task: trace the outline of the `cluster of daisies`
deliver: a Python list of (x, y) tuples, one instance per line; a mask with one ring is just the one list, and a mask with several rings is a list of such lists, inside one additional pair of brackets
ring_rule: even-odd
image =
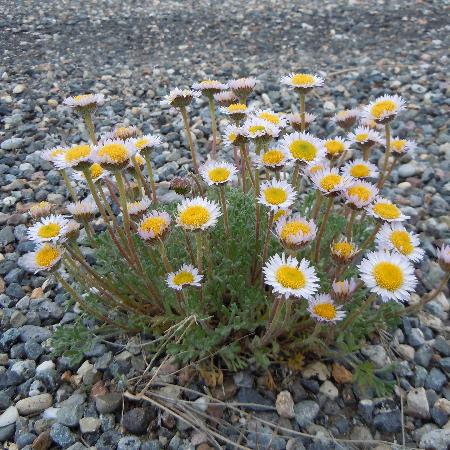
[[(159, 136), (142, 134), (136, 127), (119, 127), (97, 140), (90, 115), (105, 102), (101, 94), (87, 94), (68, 98), (63, 103), (83, 115), (90, 138), (90, 143), (56, 147), (42, 152), (42, 156), (60, 171), (73, 200), (66, 207), (67, 215), (52, 215), (52, 206), (46, 202), (35, 205), (30, 212), (36, 221), (27, 234), (39, 247), (24, 258), (30, 270), (57, 270), (68, 246), (74, 244), (82, 225), (95, 246), (91, 221), (100, 213), (114, 241), (123, 255), (133, 263), (133, 233), (146, 243), (160, 251), (166, 272), (166, 284), (180, 296), (186, 287), (203, 288), (206, 276), (203, 272), (202, 242), (222, 217), (225, 230), (230, 237), (225, 185), (254, 190), (257, 215), (256, 241), (262, 240), (264, 245), (256, 247), (255, 261), (262, 261), (259, 270), (265, 284), (270, 286), (275, 297), (306, 299), (311, 316), (321, 322), (338, 322), (346, 316), (344, 305), (363, 284), (384, 301), (407, 302), (417, 283), (413, 265), (424, 257), (418, 237), (402, 224), (407, 218), (394, 203), (379, 194), (399, 156), (415, 148), (415, 142), (391, 136), (390, 122), (405, 108), (405, 101), (397, 95), (379, 97), (364, 108), (339, 111), (332, 121), (344, 131), (343, 135), (323, 140), (307, 131), (317, 116), (306, 111), (305, 98), (312, 89), (322, 86), (325, 80), (317, 74), (293, 73), (280, 79), (299, 96), (300, 112), (285, 114), (266, 109), (253, 108), (247, 101), (258, 83), (255, 78), (242, 78), (224, 83), (209, 79), (194, 84), (191, 89), (173, 89), (162, 102), (181, 112), (194, 167), (193, 177), (199, 187), (197, 193), (187, 179), (176, 176), (170, 186), (185, 197), (177, 206), (175, 218), (155, 207), (158, 202), (151, 161), (152, 151), (162, 143)], [(330, 211), (338, 204), (347, 218), (347, 232), (331, 241), (329, 250), (336, 267), (330, 293), (322, 293), (316, 266), (320, 260), (321, 241)], [(207, 98), (210, 106), (213, 142), (210, 157), (200, 165), (190, 129), (187, 107), (202, 95)], [(187, 238), (194, 237), (197, 245), (197, 259), (191, 254), (191, 262), (173, 270), (164, 248), (173, 226), (180, 228)], [(367, 214), (376, 221), (374, 232), (360, 247), (352, 240), (352, 228), (356, 220), (362, 220)], [(317, 191), (314, 206), (306, 218), (296, 211), (296, 203), (307, 184)], [(221, 158), (217, 158), (217, 147), (220, 138), (217, 134), (216, 106), (229, 121), (222, 134)], [(374, 146), (385, 146), (385, 157), (382, 171), (369, 160)], [(450, 247), (444, 245), (438, 252), (439, 263), (450, 273)], [(287, 253), (268, 255), (268, 240), (275, 237)], [(359, 261), (360, 280), (342, 278), (347, 268)], [(218, 190), (220, 201), (208, 200), (201, 185)], [(265, 234), (259, 232), (259, 208), (267, 214), (267, 229)], [(87, 186), (89, 195), (80, 200), (73, 184)], [(114, 202), (120, 206), (123, 228), (119, 226), (112, 207)], [(297, 253), (311, 245), (311, 258), (297, 259)], [(376, 250), (361, 255), (375, 240)], [(137, 197), (128, 189), (133, 181), (137, 187)], [(348, 160), (352, 151), (361, 152), (357, 159)]]

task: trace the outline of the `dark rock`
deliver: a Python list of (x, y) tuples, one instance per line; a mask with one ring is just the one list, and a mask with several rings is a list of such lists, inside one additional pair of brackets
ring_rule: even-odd
[(382, 412), (375, 416), (373, 423), (376, 429), (382, 432), (392, 433), (401, 431), (401, 412), (398, 410), (392, 410), (390, 411)]
[(436, 368), (432, 368), (429, 373), (425, 381), (425, 388), (435, 390), (436, 392), (440, 392), (445, 384), (447, 380), (446, 376), (440, 370)]
[[(246, 409), (262, 411), (267, 410), (272, 410), (274, 403), (269, 400), (265, 398), (256, 390), (252, 388), (247, 388), (243, 387), (239, 389), (237, 396), (237, 402), (247, 404), (254, 404), (252, 405), (242, 405), (241, 407)], [(267, 408), (268, 405), (271, 408)], [(255, 406), (260, 405), (262, 406)]]
[(152, 415), (149, 409), (143, 408), (135, 408), (126, 412), (123, 416), (122, 424), (125, 429), (134, 434), (142, 434), (146, 433), (149, 424), (152, 419)]
[(70, 430), (69, 428), (59, 423), (54, 423), (50, 429), (50, 435), (53, 441), (59, 446), (64, 449), (66, 449), (70, 446), (76, 442), (76, 438), (74, 434)]
[(121, 435), (118, 431), (114, 430), (110, 430), (106, 432), (105, 432), (101, 435), (99, 440), (97, 441), (96, 446), (98, 450), (112, 450), (117, 448), (117, 445), (122, 436)]

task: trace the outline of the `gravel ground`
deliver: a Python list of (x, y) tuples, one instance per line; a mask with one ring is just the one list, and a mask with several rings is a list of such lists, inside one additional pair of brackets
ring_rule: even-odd
[[(142, 358), (137, 343), (94, 344), (81, 367), (72, 365), (64, 357), (52, 357), (49, 340), (57, 324), (74, 322), (78, 311), (66, 307), (67, 297), (55, 284), (43, 285), (44, 277), (30, 275), (20, 266), (20, 257), (32, 248), (25, 238), (29, 203), (44, 200), (63, 205), (67, 195), (58, 174), (34, 152), (61, 143), (75, 143), (83, 140), (83, 129), (73, 114), (59, 105), (66, 95), (88, 91), (104, 92), (108, 102), (96, 116), (97, 131), (108, 131), (117, 123), (138, 125), (145, 131), (159, 131), (167, 142), (154, 158), (161, 195), (170, 201), (166, 180), (185, 170), (190, 157), (181, 131), (182, 123), (176, 114), (159, 106), (159, 101), (170, 87), (186, 85), (210, 75), (223, 80), (249, 74), (263, 81), (253, 101), (280, 111), (290, 111), (294, 97), (279, 86), (279, 76), (302, 68), (326, 73), (326, 86), (309, 99), (307, 109), (322, 113), (312, 131), (322, 138), (335, 132), (329, 120), (336, 110), (360, 104), (386, 92), (404, 95), (410, 107), (396, 123), (395, 135), (417, 140), (417, 152), (405, 156), (385, 190), (411, 218), (410, 222), (420, 236), (427, 256), (416, 271), (421, 284), (419, 294), (435, 286), (443, 273), (434, 261), (434, 246), (450, 239), (450, 159), (446, 41), (448, 33), (444, 1), (310, 1), (300, 7), (301, 2), (260, 0), (211, 2), (201, 1), (25, 1), (15, 2), (0, 1), (0, 72), (2, 79), (0, 90), (0, 307), (0, 440), (25, 449), (69, 448), (73, 450), (94, 446), (98, 449), (210, 449), (203, 435), (164, 414), (131, 403), (122, 418), (122, 398), (113, 392), (111, 380), (121, 374), (130, 377), (142, 370)], [(402, 442), (402, 419), (405, 440), (410, 447), (441, 450), (450, 448), (450, 388), (449, 299), (447, 290), (416, 317), (405, 318), (388, 345), (375, 341), (364, 350), (365, 356), (381, 368), (391, 361), (399, 362), (394, 374), (400, 385), (391, 398), (376, 398), (374, 392), (360, 392), (347, 382), (343, 373), (320, 364), (309, 368), (285, 385), (288, 406), (293, 399), (293, 411), (260, 411), (259, 416), (317, 436)], [(243, 423), (249, 448), (326, 450), (352, 448), (347, 444), (322, 440), (270, 438), (251, 420)], [(243, 371), (230, 380), (228, 398), (274, 407), (276, 397), (261, 386), (257, 373)], [(201, 150), (207, 148), (208, 116), (205, 103), (194, 109), (195, 134)], [(404, 397), (403, 415), (399, 395)], [(378, 450), (394, 447), (379, 445)]]

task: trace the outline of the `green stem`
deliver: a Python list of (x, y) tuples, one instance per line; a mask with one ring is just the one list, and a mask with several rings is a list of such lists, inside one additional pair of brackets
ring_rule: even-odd
[(391, 140), (391, 131), (389, 122), (385, 124), (385, 132), (386, 146), (385, 157), (383, 165), (383, 170), (382, 177), (384, 177), (387, 171), (388, 161), (390, 156), (391, 148), (390, 142)]
[(82, 221), (89, 240), (91, 244), (92, 247), (97, 247), (96, 243), (95, 242), (93, 230), (90, 223), (85, 219), (82, 220)]
[(343, 322), (341, 330), (343, 331), (347, 329), (356, 319), (357, 317), (362, 315), (362, 313), (370, 307), (376, 299), (376, 294), (372, 293), (358, 309), (357, 307), (349, 317)]
[(263, 266), (267, 258), (270, 240), (270, 234), (273, 223), (274, 215), (275, 214), (271, 211), (269, 214), (267, 225), (264, 242), (263, 253), (262, 260), (262, 264)]
[(300, 161), (296, 160), (293, 174), (291, 182), (292, 186), (294, 187), (296, 186), (299, 175), (300, 169)]
[(316, 220), (321, 207), (323, 197), (321, 195), (319, 190), (316, 190), (316, 197), (315, 202), (311, 215), (311, 219)]
[(305, 93), (300, 93), (300, 104), (301, 124), (301, 131), (304, 132), (305, 132), (306, 128), (306, 124), (305, 107)]
[(90, 109), (86, 108), (82, 108), (82, 116), (86, 126), (89, 135), (90, 141), (91, 139), (92, 144), (97, 145), (98, 143), (95, 133), (95, 130)]
[(350, 215), (350, 218), (347, 224), (346, 232), (346, 236), (348, 240), (352, 240), (353, 226), (356, 214), (356, 211), (354, 210), (353, 209)]
[(147, 151), (144, 156), (149, 177), (152, 194), (152, 201), (155, 206), (157, 203), (157, 199), (156, 184), (155, 184), (153, 172), (150, 157), (150, 155)]
[(190, 128), (188, 115), (186, 107), (181, 107), (180, 109), (183, 119), (183, 120), (186, 136), (187, 137), (191, 153), (194, 169), (195, 173), (198, 173), (198, 166), (196, 154), (196, 151), (192, 137)]
[(325, 231), (328, 220), (329, 215), (333, 205), (333, 200), (334, 200), (333, 196), (330, 196), (326, 208), (322, 222), (316, 240), (316, 244), (314, 261), (317, 263), (319, 261), (320, 255), (321, 240)]
[(209, 107), (211, 119), (212, 135), (212, 148), (211, 153), (212, 159), (216, 159), (217, 137), (217, 127), (216, 114), (214, 100), (213, 95), (209, 96)]
[(73, 201), (76, 202), (78, 201), (78, 198), (74, 190), (68, 177), (67, 173), (65, 169), (62, 169), (59, 171), (62, 177), (70, 195), (71, 196)]
[(223, 212), (224, 225), (226, 237), (228, 238), (230, 237), (230, 233), (228, 219), (228, 213), (227, 209), (225, 193), (225, 189), (224, 184), (219, 185), (220, 195), (220, 199), (222, 204)]

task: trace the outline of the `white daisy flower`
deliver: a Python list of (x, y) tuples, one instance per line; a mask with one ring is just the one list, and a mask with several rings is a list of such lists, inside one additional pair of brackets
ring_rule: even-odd
[(408, 300), (417, 283), (417, 280), (414, 274), (414, 269), (410, 262), (403, 256), (395, 252), (391, 252), (384, 250), (374, 252), (369, 252), (358, 267), (361, 279), (370, 290), (372, 292), (380, 295), (383, 301), (393, 300), (402, 302)]
[(356, 245), (346, 239), (342, 239), (337, 241), (333, 241), (330, 246), (330, 252), (333, 259), (340, 263), (345, 263), (351, 260), (355, 256), (358, 251), (358, 249)]
[(281, 217), (276, 223), (276, 234), (283, 246), (288, 249), (299, 250), (310, 242), (315, 239), (317, 232), (317, 227), (313, 220), (304, 219), (300, 214), (296, 214), (290, 217)]
[(377, 234), (376, 237), (376, 242), (380, 250), (394, 250), (413, 262), (418, 262), (423, 259), (425, 253), (423, 249), (420, 248), (420, 241), (417, 235), (411, 232), (407, 231), (403, 225), (394, 222), (390, 224), (385, 223)]
[(154, 210), (149, 213), (150, 214), (145, 215), (139, 223), (137, 227), (137, 231), (139, 236), (144, 240), (151, 241), (158, 239), (163, 239), (167, 234), (169, 230), (171, 219), (167, 212)]
[(365, 181), (354, 181), (341, 192), (347, 204), (351, 207), (356, 209), (360, 209), (365, 207), (371, 203), (375, 198), (378, 194), (378, 188), (374, 185)]
[(320, 171), (330, 168), (330, 161), (327, 159), (319, 159), (311, 162), (304, 166), (303, 170), (304, 174), (308, 176), (309, 178), (313, 174)]
[(293, 159), (302, 163), (310, 163), (324, 157), (326, 153), (321, 140), (308, 133), (303, 133), (296, 132), (285, 135), (281, 141), (281, 144), (284, 149), (289, 152)]
[(334, 299), (341, 302), (350, 299), (353, 295), (357, 288), (357, 284), (354, 278), (348, 280), (340, 281), (334, 280), (332, 284), (332, 290), (331, 294)]
[(372, 146), (376, 144), (383, 144), (384, 140), (379, 132), (364, 126), (360, 126), (355, 129), (354, 132), (348, 134), (347, 138), (350, 142), (350, 143), (368, 147)]
[(309, 260), (303, 259), (299, 262), (295, 257), (289, 256), (287, 258), (284, 252), (281, 256), (277, 254), (271, 257), (266, 263), (263, 269), (264, 277), (264, 283), (272, 287), (274, 293), (286, 298), (293, 297), (309, 299), (315, 294), (319, 286), (315, 268), (311, 266)]
[(137, 127), (133, 126), (117, 126), (110, 132), (103, 135), (101, 139), (101, 143), (107, 140), (115, 140), (120, 139), (118, 140), (124, 141), (138, 137), (141, 133)]
[(384, 126), (371, 119), (363, 117), (359, 119), (359, 126), (364, 127), (375, 130), (376, 131), (384, 131)]
[(104, 104), (105, 98), (103, 94), (82, 94), (80, 95), (67, 97), (63, 102), (63, 104), (72, 108), (91, 108), (89, 109), (95, 108)]
[(224, 90), (228, 89), (228, 85), (220, 82), (220, 81), (210, 79), (206, 79), (198, 83), (194, 83), (192, 86), (193, 90), (202, 92), (204, 94), (209, 96), (217, 93)]
[(287, 164), (292, 160), (290, 156), (284, 149), (270, 148), (259, 155), (254, 155), (253, 159), (258, 168), (266, 168), (275, 171), (280, 170)]
[(211, 160), (208, 161), (199, 168), (199, 172), (205, 182), (210, 186), (216, 185), (220, 185), (228, 183), (234, 178), (237, 172), (236, 168), (233, 164), (223, 161)]
[(360, 115), (360, 111), (357, 107), (352, 109), (342, 110), (335, 114), (331, 120), (337, 125), (344, 129), (348, 129), (352, 127), (356, 122)]
[(50, 203), (46, 201), (42, 201), (40, 202), (32, 205), (29, 210), (31, 215), (34, 219), (38, 219), (49, 215), (53, 207), (54, 206)]
[(226, 90), (228, 91), (222, 91), (215, 94), (214, 95), (214, 99), (220, 106), (225, 107), (237, 102), (238, 98), (234, 92), (230, 90)]
[(206, 230), (213, 227), (217, 222), (221, 212), (220, 208), (217, 202), (206, 199), (202, 197), (197, 197), (190, 199), (184, 199), (181, 203), (177, 205), (177, 213), (176, 222), (178, 226), (188, 231), (199, 231)]
[(243, 103), (234, 103), (224, 107), (219, 108), (221, 112), (226, 115), (236, 123), (243, 119), (251, 112), (251, 108), (247, 107), (247, 105)]
[[(290, 125), (294, 130), (295, 131), (301, 132), (302, 130), (302, 126), (301, 128), (302, 121), (301, 114), (299, 113), (292, 113), (286, 115), (286, 119), (287, 119)], [(310, 114), (312, 113), (305, 112), (305, 128), (308, 129), (312, 123), (316, 120), (317, 116), (314, 114)]]
[(35, 251), (28, 253), (23, 256), (23, 263), (26, 269), (32, 272), (36, 273), (40, 271), (48, 271), (57, 267), (61, 259), (62, 255), (62, 250), (58, 247), (52, 244), (46, 243), (39, 246)]
[(389, 200), (382, 197), (378, 197), (366, 208), (369, 215), (381, 221), (392, 222), (399, 221), (403, 221), (409, 218), (409, 216), (404, 215), (398, 207)]
[(76, 170), (81, 170), (91, 164), (92, 150), (91, 146), (87, 144), (79, 144), (66, 149), (63, 153), (56, 155), (53, 161), (56, 167), (61, 170), (63, 169), (72, 168)]
[(349, 186), (351, 182), (351, 178), (344, 175), (339, 175), (339, 168), (326, 168), (319, 171), (312, 173), (310, 177), (315, 187), (320, 190), (323, 195), (336, 195), (340, 191), (344, 190)]
[[(96, 182), (100, 180), (109, 176), (109, 172), (100, 165), (101, 164), (96, 163), (92, 163), (89, 167), (89, 172), (92, 178), (93, 182)], [(83, 173), (76, 171), (75, 171), (71, 173), (71, 177), (78, 182), (86, 183), (86, 179)]]
[(248, 97), (252, 92), (258, 80), (250, 76), (245, 78), (235, 79), (228, 81), (228, 85), (231, 90), (235, 93), (237, 97), (244, 99)]
[(363, 113), (364, 117), (375, 121), (378, 123), (386, 123), (392, 120), (398, 113), (406, 108), (405, 104), (405, 100), (401, 97), (397, 95), (383, 95), (385, 96), (379, 97), (364, 108)]
[(308, 310), (313, 318), (321, 322), (332, 322), (332, 323), (340, 321), (344, 319), (347, 314), (341, 310), (342, 307), (335, 304), (333, 300), (329, 294), (317, 294), (312, 298), (308, 300)]
[(450, 245), (447, 245), (443, 244), (439, 250), (438, 248), (436, 253), (438, 261), (441, 267), (445, 272), (449, 272), (450, 270)]
[(127, 207), (128, 213), (131, 217), (135, 218), (140, 216), (146, 211), (150, 208), (151, 202), (151, 200), (146, 196), (144, 196), (141, 200), (133, 202), (127, 202)]
[(146, 153), (151, 153), (155, 147), (161, 146), (162, 142), (161, 137), (157, 135), (146, 134), (137, 138), (130, 140), (130, 143), (135, 147), (136, 151), (140, 153), (145, 156)]
[(349, 176), (356, 179), (375, 178), (379, 177), (379, 172), (377, 167), (373, 164), (369, 162), (362, 159), (358, 159), (351, 161), (344, 165), (341, 170), (342, 174)]
[(339, 136), (334, 137), (323, 141), (323, 145), (326, 151), (326, 156), (330, 159), (335, 159), (340, 157), (349, 150), (350, 142)]
[(416, 149), (417, 145), (415, 141), (397, 138), (393, 138), (390, 142), (391, 155), (396, 156), (401, 156), (406, 153), (411, 152), (412, 152)]
[(242, 129), (244, 134), (248, 139), (253, 140), (257, 142), (267, 142), (274, 138), (278, 137), (280, 132), (280, 128), (267, 121), (251, 116), (246, 121), (243, 125)]
[(82, 221), (89, 220), (93, 219), (98, 212), (98, 208), (95, 202), (92, 197), (88, 197), (80, 201), (67, 204), (66, 208), (70, 214), (74, 217), (74, 219)]
[(290, 216), (292, 212), (292, 210), (290, 209), (278, 209), (274, 214), (273, 219), (273, 223), (275, 224), (280, 220), (283, 218), (286, 218)]
[(111, 171), (123, 169), (127, 167), (130, 161), (130, 159), (136, 152), (135, 146), (129, 141), (124, 142), (116, 139), (117, 140), (107, 140), (93, 148), (92, 157), (93, 161), (99, 164), (104, 168)]
[(55, 242), (59, 240), (64, 237), (66, 231), (67, 219), (60, 215), (52, 215), (43, 218), (38, 222), (37, 222), (27, 229), (27, 234), (29, 239), (36, 242), (40, 243), (49, 242)]
[(263, 182), (260, 188), (260, 194), (258, 199), (259, 203), (269, 208), (273, 211), (277, 211), (279, 209), (285, 209), (290, 207), (294, 202), (296, 197), (296, 193), (292, 186), (287, 181), (272, 179), (273, 180)]
[(161, 102), (162, 105), (169, 105), (175, 107), (185, 107), (191, 104), (192, 100), (201, 96), (200, 92), (192, 90), (186, 89), (182, 90), (178, 88), (175, 88), (168, 93)]
[(186, 286), (191, 286), (200, 287), (203, 276), (199, 274), (199, 270), (192, 265), (183, 264), (180, 269), (175, 272), (172, 272), (167, 275), (166, 282), (169, 287), (178, 291), (180, 291)]
[(235, 125), (230, 124), (226, 126), (223, 135), (223, 141), (226, 146), (237, 146), (248, 142), (248, 138), (247, 138), (243, 129)]
[(258, 109), (260, 110), (255, 110), (253, 114), (256, 118), (264, 120), (275, 126), (282, 128), (286, 127), (287, 123), (287, 120), (280, 114), (268, 109)]
[(286, 85), (294, 89), (299, 91), (304, 92), (308, 91), (315, 87), (319, 87), (323, 85), (324, 79), (318, 75), (305, 73), (291, 73), (287, 76), (284, 76), (280, 79), (281, 83)]
[(50, 149), (45, 150), (40, 153), (40, 157), (46, 161), (54, 163), (58, 156), (60, 156), (64, 154), (64, 153), (67, 149), (64, 147), (59, 147), (57, 146)]
[(134, 161), (134, 163), (130, 158), (130, 161), (127, 167), (130, 170), (135, 170), (135, 164), (136, 164), (142, 169), (145, 164), (145, 160), (143, 156), (138, 152), (136, 152), (133, 157)]

